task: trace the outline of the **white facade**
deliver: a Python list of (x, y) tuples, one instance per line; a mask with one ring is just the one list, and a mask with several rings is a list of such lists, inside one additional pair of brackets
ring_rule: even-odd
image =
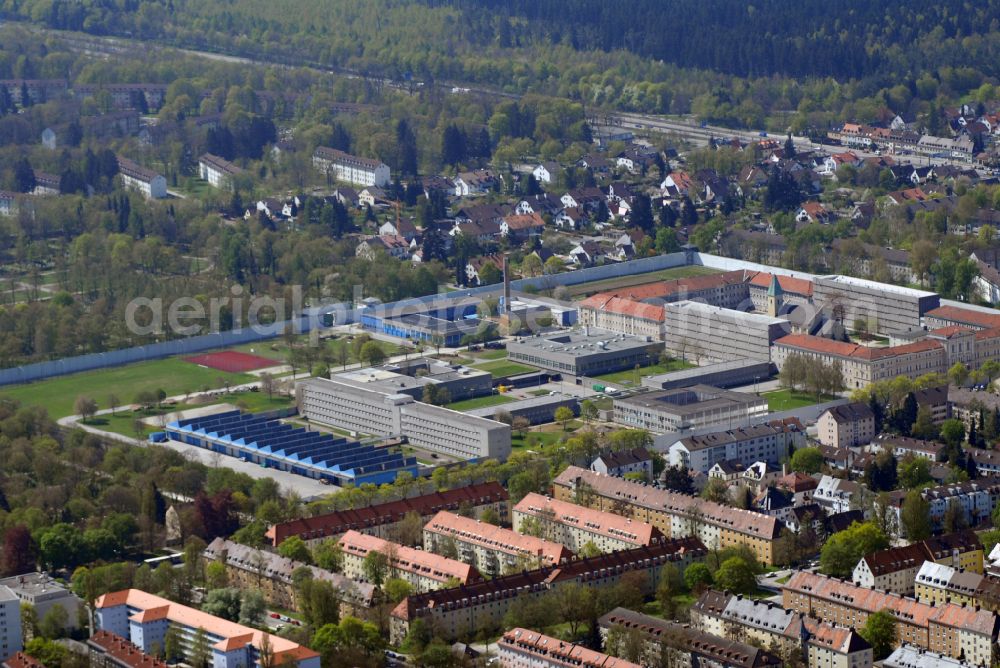
[(856, 483), (824, 475), (820, 481), (812, 499), (821, 506), (827, 509), (827, 513), (834, 514), (851, 510), (851, 501), (858, 488)]
[(158, 199), (165, 198), (167, 194), (166, 180), (163, 176), (158, 174), (147, 180), (143, 178), (123, 173), (121, 173), (123, 184), (126, 188), (136, 190), (140, 192), (147, 198)]
[(798, 449), (805, 441), (805, 433), (791, 425), (758, 425), (741, 429), (722, 431), (680, 439), (671, 445), (668, 450), (669, 462), (671, 466), (683, 466), (694, 471), (708, 473), (716, 463), (726, 460), (746, 462), (765, 461), (775, 465), (788, 456), (789, 444)]
[(23, 649), (22, 628), (20, 607), (22, 602), (10, 589), (4, 586), (0, 586), (0, 661), (5, 660)]
[(319, 146), (313, 154), (313, 164), (316, 169), (339, 181), (365, 186), (385, 187), (391, 183), (391, 172), (388, 166), (380, 161), (354, 156), (338, 150)]

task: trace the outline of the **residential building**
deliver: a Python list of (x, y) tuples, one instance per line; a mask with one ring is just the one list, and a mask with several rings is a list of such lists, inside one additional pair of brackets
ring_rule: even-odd
[(349, 530), (355, 530), (390, 540), (398, 540), (399, 525), (409, 513), (417, 514), (426, 522), (441, 511), (461, 512), (478, 516), (488, 509), (493, 510), (504, 524), (509, 521), (508, 493), (498, 482), (492, 481), (382, 503), (356, 509), (339, 511), (290, 521), (273, 525), (266, 531), (266, 537), (272, 546), (276, 547), (290, 536), (297, 536), (311, 546), (323, 540), (338, 538)]
[(909, 643), (952, 657), (962, 657), (978, 665), (990, 666), (994, 662), (993, 647), (1000, 629), (1000, 621), (994, 612), (949, 603), (942, 606), (932, 606), (900, 595), (866, 588), (825, 576), (798, 570), (783, 587), (783, 606), (789, 609), (817, 616), (832, 623), (853, 628), (863, 627), (869, 615), (877, 611), (886, 610), (897, 620), (897, 644)]
[(704, 360), (710, 362), (722, 362), (737, 358), (743, 358), (771, 362), (771, 343), (784, 336), (792, 329), (787, 319), (746, 312), (686, 300), (663, 305), (666, 351), (685, 359), (692, 358), (699, 364)]
[(344, 574), (355, 580), (364, 581), (368, 579), (365, 567), (365, 558), (372, 552), (382, 553), (387, 559), (386, 579), (395, 578), (406, 580), (417, 594), (441, 588), (455, 582), (466, 585), (483, 579), (477, 570), (469, 564), (418, 549), (390, 542), (374, 536), (350, 530), (337, 541), (342, 549)]
[(554, 498), (621, 515), (653, 525), (665, 535), (674, 538), (695, 536), (710, 549), (720, 549), (735, 545), (745, 545), (753, 551), (759, 560), (767, 564), (774, 564), (774, 543), (778, 537), (781, 525), (777, 519), (760, 513), (729, 507), (699, 498), (570, 466), (553, 480)]
[(99, 630), (85, 642), (89, 652), (90, 664), (91, 668), (167, 668), (168, 664), (161, 659), (144, 652), (130, 642), (115, 634), (104, 630)]
[(391, 184), (391, 177), (390, 168), (384, 163), (378, 160), (355, 156), (339, 150), (326, 147), (317, 147), (313, 154), (313, 166), (320, 172), (337, 181), (363, 186), (385, 187)]
[(529, 527), (546, 540), (562, 544), (574, 552), (580, 552), (586, 546), (591, 546), (602, 552), (631, 549), (636, 547), (650, 545), (664, 536), (656, 527), (647, 523), (630, 519), (619, 514), (597, 510), (565, 501), (549, 498), (536, 493), (528, 493), (512, 510), (512, 528), (519, 533), (533, 533)]
[(475, 567), (479, 572), (488, 577), (518, 572), (527, 568), (538, 568), (557, 565), (573, 557), (573, 553), (566, 547), (559, 543), (520, 533), (448, 511), (440, 511), (424, 526), (423, 545), (425, 550), (440, 553), (453, 543), (459, 559)]
[(584, 668), (642, 668), (642, 666), (598, 652), (581, 645), (565, 641), (522, 628), (515, 628), (505, 632), (497, 642), (497, 654), (502, 668), (569, 668), (578, 666)]
[(986, 411), (994, 412), (1000, 409), (1000, 396), (990, 391), (975, 390), (961, 387), (949, 386), (947, 390), (947, 399), (950, 417), (962, 420), (967, 430), (974, 420), (978, 427), (982, 427), (981, 412)]
[(943, 605), (949, 602), (958, 604), (984, 608), (996, 612), (1000, 609), (1000, 580), (979, 573), (962, 570), (926, 560), (917, 574), (915, 580), (915, 597), (921, 602), (933, 605)]
[(940, 306), (939, 296), (935, 293), (852, 277), (837, 275), (815, 277), (813, 284), (813, 298), (816, 303), (825, 307), (843, 309), (843, 322), (852, 323), (860, 319), (867, 321), (871, 330), (880, 334), (889, 334), (914, 331), (924, 314)]
[(370, 261), (376, 259), (379, 251), (397, 259), (404, 259), (410, 256), (411, 242), (401, 236), (393, 235), (380, 235), (366, 238), (359, 243), (355, 251), (355, 255)]
[[(950, 505), (956, 505), (966, 526), (975, 527), (991, 521), (992, 513), (1000, 497), (1000, 478), (983, 478), (976, 480), (924, 488), (920, 494), (930, 503), (930, 515), (933, 530), (937, 531), (941, 529), (944, 516)], [(892, 511), (899, 527), (899, 519), (903, 501), (906, 494), (905, 490), (897, 490), (889, 493)]]
[(912, 438), (908, 437), (882, 434), (873, 442), (878, 446), (891, 452), (898, 460), (910, 455), (936, 462), (940, 461), (945, 447), (943, 443)]
[(859, 494), (860, 488), (859, 484), (849, 480), (823, 475), (818, 484), (812, 499), (829, 514), (843, 513), (852, 509), (852, 500)]
[(165, 177), (130, 160), (119, 156), (118, 161), (119, 172), (124, 188), (136, 190), (148, 199), (161, 199), (167, 197), (167, 186)]
[(663, 568), (669, 563), (682, 572), (687, 565), (706, 556), (707, 549), (695, 537), (676, 540), (661, 540), (652, 545), (573, 560), (556, 567), (531, 570), (486, 580), (462, 587), (429, 592), (408, 597), (393, 610), (390, 617), (390, 639), (396, 644), (404, 639), (413, 620), (421, 617), (442, 639), (451, 640), (473, 633), (480, 629), (495, 629), (500, 626), (506, 613), (514, 602), (534, 599), (572, 583), (596, 590), (614, 586), (625, 579), (637, 585), (642, 595), (651, 595), (657, 587)]
[(798, 612), (786, 609), (772, 601), (758, 600), (708, 589), (695, 603), (690, 610), (692, 627), (708, 633), (776, 649), (785, 657), (801, 656), (809, 668), (871, 668), (873, 660), (872, 646), (850, 627), (835, 626), (826, 620), (818, 620)]
[(603, 474), (620, 477), (630, 474), (642, 476), (642, 480), (651, 481), (653, 473), (653, 462), (652, 455), (643, 447), (624, 451), (604, 450), (600, 452), (591, 464), (590, 469)]
[(668, 656), (670, 663), (664, 665), (709, 666), (723, 668), (762, 668), (770, 666), (778, 668), (784, 665), (781, 657), (771, 652), (743, 642), (710, 634), (690, 626), (618, 607), (598, 619), (598, 627), (605, 644), (611, 628), (619, 627), (627, 631), (638, 630), (645, 641), (644, 665), (663, 665), (657, 662), (661, 657)]
[(56, 195), (60, 194), (60, 176), (53, 174), (44, 172), (37, 170), (33, 170), (36, 184), (31, 194), (38, 196)]
[(975, 668), (977, 664), (960, 659), (947, 656), (934, 652), (928, 651), (920, 647), (911, 645), (902, 645), (894, 650), (887, 658), (882, 661), (882, 668)]
[(793, 495), (793, 506), (797, 507), (809, 505), (813, 505), (813, 495), (818, 486), (818, 482), (815, 478), (800, 472), (791, 472), (779, 478), (775, 483), (776, 488), (783, 490)]
[(4, 660), (0, 660), (0, 667), (5, 668), (46, 668), (45, 665), (36, 659), (26, 654), (22, 651), (20, 651)]
[(205, 152), (199, 159), (199, 178), (208, 182), (211, 186), (222, 189), (232, 189), (232, 178), (244, 172), (241, 168), (225, 159)]
[(519, 338), (507, 343), (508, 360), (576, 376), (591, 376), (631, 369), (637, 365), (644, 366), (655, 360), (662, 350), (662, 343), (652, 342), (645, 337), (629, 336), (599, 329), (584, 329)]
[(747, 426), (756, 419), (766, 416), (768, 412), (768, 404), (766, 399), (754, 394), (721, 389), (705, 385), (695, 385), (690, 387), (649, 392), (614, 400), (613, 422), (629, 427), (644, 429), (657, 433), (663, 433), (716, 426), (724, 426), (729, 429)]
[(454, 183), (454, 195), (457, 197), (466, 197), (488, 192), (496, 186), (497, 182), (495, 175), (491, 170), (485, 169), (480, 169), (467, 172), (460, 172), (453, 181)]
[(23, 649), (21, 610), (21, 599), (9, 588), (0, 583), (0, 661), (5, 661)]
[(314, 581), (328, 582), (338, 592), (342, 614), (361, 615), (376, 602), (377, 591), (373, 584), (354, 581), (348, 577), (284, 557), (272, 552), (252, 547), (218, 537), (206, 547), (201, 556), (204, 563), (219, 563), (224, 567), (227, 580), (230, 586), (245, 590), (254, 589), (262, 593), (269, 604), (285, 609), (296, 611), (302, 610), (292, 573), (301, 568), (309, 570)]
[(17, 214), (18, 210), (18, 198), (21, 196), (17, 193), (0, 190), (0, 215), (7, 216), (13, 216)]
[(22, 602), (33, 606), (39, 620), (43, 618), (56, 606), (62, 607), (67, 614), (66, 630), (70, 631), (78, 628), (78, 609), (85, 604), (79, 597), (68, 588), (54, 579), (46, 573), (34, 572), (0, 579), (0, 587), (7, 587)]
[(817, 420), (817, 437), (821, 444), (831, 447), (844, 448), (870, 443), (875, 436), (875, 417), (873, 412), (867, 404), (860, 402), (855, 402), (832, 407), (823, 412)]
[(794, 419), (777, 421), (734, 429), (684, 437), (669, 446), (667, 453), (670, 466), (681, 466), (690, 470), (706, 473), (718, 462), (727, 460), (746, 462), (762, 461), (777, 464), (789, 456), (791, 448), (797, 449), (805, 444), (805, 431), (800, 422)]
[[(101, 595), (95, 602), (97, 630), (105, 630), (132, 642), (143, 652), (151, 653), (157, 648), (164, 648), (167, 631), (173, 628), (178, 635), (180, 651), (188, 662), (192, 661), (195, 648), (195, 637), (201, 632), (209, 643), (213, 668), (231, 668), (242, 665), (264, 668), (268, 665), (293, 665), (299, 668), (320, 668), (320, 657), (318, 653), (289, 640), (244, 626), (136, 589), (129, 589)], [(262, 642), (266, 636), (272, 655), (265, 660), (261, 659)]]
[(505, 460), (511, 452), (511, 426), (499, 422), (416, 401), (412, 396), (375, 388), (369, 389), (335, 379), (316, 378), (298, 383), (296, 388), (302, 413), (311, 420), (361, 433), (384, 435), (406, 435), (411, 444), (420, 448), (462, 459), (474, 459), (482, 457)]

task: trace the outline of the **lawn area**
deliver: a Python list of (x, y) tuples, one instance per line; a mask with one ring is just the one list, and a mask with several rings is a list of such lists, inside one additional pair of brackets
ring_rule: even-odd
[(468, 399), (451, 403), (446, 406), (447, 408), (458, 411), (465, 411), (492, 406), (496, 406), (514, 401), (515, 398), (500, 394), (492, 395)]
[[(761, 396), (767, 399), (770, 411), (775, 412), (789, 410), (819, 403), (814, 395), (804, 392), (787, 389), (761, 393)], [(828, 395), (824, 395), (820, 401), (827, 401), (836, 399), (836, 396)]]
[(536, 370), (535, 368), (514, 362), (511, 362), (506, 359), (501, 359), (473, 365), (474, 368), (491, 373), (494, 378), (516, 375), (532, 372)]
[[(283, 363), (287, 362), (289, 347), (283, 336), (273, 339), (240, 345), (226, 350), (231, 350), (248, 353), (275, 360), (276, 362)], [(360, 361), (354, 356), (352, 342), (344, 338), (337, 338), (324, 341), (320, 344), (326, 347), (334, 361), (332, 368), (336, 371), (340, 365), (340, 350), (346, 347), (348, 364)], [(375, 341), (383, 351), (389, 356), (400, 354), (403, 350), (400, 346), (382, 341)], [(306, 335), (296, 337), (296, 343), (306, 343), (309, 337)]]
[(175, 358), (168, 358), (106, 369), (97, 370), (53, 378), (26, 384), (0, 388), (0, 395), (16, 399), (24, 405), (36, 405), (45, 407), (53, 419), (73, 414), (73, 404), (78, 396), (85, 395), (94, 398), (101, 409), (106, 408), (109, 394), (114, 393), (124, 405), (131, 402), (139, 391), (163, 389), (170, 396), (207, 389), (222, 388), (227, 380), (231, 386), (253, 381), (255, 377), (245, 374), (228, 373), (206, 368)]
[[(638, 369), (638, 375), (640, 379), (646, 376), (662, 374), (695, 367), (695, 365), (680, 359), (671, 361), (666, 364), (656, 364)], [(595, 379), (628, 386), (633, 386), (641, 383), (636, 383), (636, 377), (637, 373), (635, 369), (628, 370), (610, 373), (594, 377)]]
[(477, 352), (473, 352), (463, 351), (463, 354), (471, 356), (478, 360), (496, 360), (505, 359), (507, 355), (507, 351), (504, 349), (485, 349)]
[(543, 449), (558, 442), (562, 435), (562, 431), (556, 432), (547, 432), (529, 431), (523, 438), (516, 432), (512, 434), (511, 443), (514, 451), (525, 448), (535, 450)]
[(619, 288), (650, 283), (662, 280), (668, 280), (692, 276), (705, 275), (721, 273), (720, 270), (696, 265), (688, 265), (654, 272), (614, 278), (597, 281), (574, 286), (568, 286), (567, 290), (570, 296), (588, 296), (595, 293)]

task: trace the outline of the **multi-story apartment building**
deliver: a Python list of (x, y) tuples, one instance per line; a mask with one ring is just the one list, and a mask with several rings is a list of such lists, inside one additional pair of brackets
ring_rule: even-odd
[(470, 564), (485, 576), (490, 577), (531, 568), (556, 565), (573, 557), (573, 553), (562, 544), (517, 532), (447, 511), (440, 511), (424, 527), (424, 549), (439, 554), (453, 544), (457, 553), (457, 558)]
[(756, 645), (775, 648), (783, 658), (802, 657), (810, 668), (871, 668), (873, 660), (872, 646), (852, 628), (837, 626), (782, 607), (772, 602), (711, 590), (707, 590), (693, 605), (690, 612), (692, 626), (704, 632)]
[(651, 481), (653, 474), (653, 457), (645, 448), (634, 448), (636, 449), (617, 451), (608, 449), (600, 451), (591, 464), (590, 469), (597, 472), (618, 477), (623, 477), (629, 474), (640, 476), (647, 481)]
[(882, 668), (976, 668), (976, 664), (963, 660), (928, 651), (922, 648), (908, 645), (904, 645), (895, 649), (882, 663)]
[(130, 642), (113, 633), (103, 630), (99, 630), (90, 638), (86, 642), (89, 655), (91, 668), (167, 668), (168, 664), (159, 658), (143, 652)]
[(206, 153), (199, 158), (199, 178), (208, 182), (211, 186), (222, 189), (232, 189), (232, 178), (242, 173), (243, 169), (221, 157)]
[[(211, 651), (212, 668), (233, 668), (240, 665), (261, 668), (271, 665), (289, 665), (298, 668), (320, 668), (320, 657), (317, 652), (281, 637), (244, 626), (136, 589), (130, 589), (104, 594), (95, 601), (96, 629), (108, 631), (130, 641), (146, 654), (164, 648), (167, 634), (171, 628), (177, 635), (179, 651), (188, 663), (192, 662), (197, 646), (196, 637), (202, 633)], [(271, 655), (261, 660), (262, 640), (267, 635)]]
[(266, 536), (272, 546), (276, 547), (288, 537), (297, 536), (312, 546), (325, 539), (338, 538), (349, 530), (354, 530), (397, 542), (400, 523), (410, 514), (414, 514), (426, 521), (441, 511), (463, 512), (477, 517), (488, 509), (493, 510), (504, 524), (509, 520), (508, 492), (497, 482), (491, 481), (449, 490), (435, 492), (355, 509), (343, 510), (311, 517), (306, 517), (273, 525), (266, 531)]
[(1000, 408), (1000, 397), (994, 393), (949, 386), (947, 392), (947, 401), (950, 411), (950, 417), (962, 420), (967, 430), (974, 419), (978, 427), (982, 427), (981, 418), (983, 413), (987, 411), (992, 412)]
[(940, 461), (945, 447), (943, 443), (893, 435), (880, 435), (874, 442), (883, 448), (889, 450), (898, 460), (909, 455), (930, 460), (932, 462)]
[(376, 602), (377, 591), (374, 585), (353, 580), (346, 576), (283, 557), (275, 553), (241, 544), (218, 537), (211, 542), (202, 553), (202, 559), (206, 564), (215, 562), (224, 565), (228, 585), (243, 589), (255, 589), (261, 591), (267, 601), (274, 606), (295, 611), (302, 610), (293, 578), (293, 573), (300, 568), (308, 569), (314, 580), (328, 582), (339, 592), (342, 614), (360, 615)]
[(852, 509), (852, 502), (858, 495), (861, 489), (860, 484), (854, 481), (823, 475), (818, 484), (812, 499), (829, 514), (843, 513)]
[(915, 580), (915, 596), (920, 602), (938, 606), (950, 603), (984, 608), (995, 612), (1000, 611), (1000, 579), (978, 573), (957, 569), (947, 565), (926, 561), (917, 573)]
[[(950, 505), (955, 504), (961, 513), (966, 526), (975, 527), (990, 520), (994, 509), (1000, 499), (1000, 478), (984, 478), (971, 481), (943, 485), (921, 489), (921, 495), (930, 503), (930, 514), (933, 530), (942, 529), (942, 521)], [(897, 490), (889, 493), (892, 511), (899, 527), (900, 514), (906, 494), (906, 490)]]
[(625, 516), (654, 526), (667, 536), (674, 537), (695, 536), (710, 549), (720, 549), (736, 545), (744, 545), (750, 548), (761, 561), (767, 564), (774, 564), (774, 544), (778, 537), (782, 524), (777, 518), (751, 511), (734, 508), (691, 496), (593, 472), (571, 465), (553, 480), (554, 497), (558, 499)]
[(590, 668), (604, 667), (611, 668), (643, 668), (639, 665), (622, 659), (615, 658), (580, 645), (521, 628), (507, 630), (497, 642), (497, 655), (503, 668), (569, 668), (575, 666)]
[(645, 522), (633, 520), (618, 514), (596, 510), (566, 501), (550, 498), (534, 493), (528, 493), (512, 510), (512, 521), (515, 532), (526, 533), (529, 526), (533, 526), (541, 538), (564, 545), (575, 553), (581, 551), (586, 545), (591, 544), (602, 552), (625, 550), (648, 545), (662, 538), (663, 534), (655, 527)]
[(628, 631), (638, 629), (645, 641), (643, 656), (643, 665), (709, 666), (721, 668), (765, 668), (771, 666), (777, 668), (784, 665), (781, 657), (771, 652), (743, 642), (710, 634), (686, 624), (666, 620), (619, 607), (599, 618), (598, 625), (602, 638), (605, 643), (612, 628), (622, 628)]
[(391, 175), (390, 168), (381, 161), (352, 155), (339, 150), (325, 147), (317, 147), (313, 155), (313, 165), (317, 170), (338, 181), (364, 186), (386, 187), (391, 183)]
[(849, 276), (833, 275), (816, 277), (813, 282), (813, 297), (815, 302), (843, 313), (843, 322), (850, 324), (860, 319), (865, 320), (871, 330), (883, 334), (909, 332), (918, 328), (922, 316), (941, 305), (938, 294)]
[(719, 461), (729, 460), (747, 463), (761, 461), (777, 464), (789, 456), (790, 447), (797, 449), (805, 443), (805, 430), (797, 419), (777, 421), (735, 429), (715, 432), (682, 438), (671, 445), (668, 450), (670, 466), (680, 466), (697, 472), (706, 473)]
[(783, 604), (785, 608), (812, 615), (838, 625), (854, 628), (863, 627), (869, 615), (882, 609), (893, 615), (897, 624), (897, 644), (908, 643), (952, 657), (963, 657), (977, 665), (991, 666), (994, 659), (993, 647), (1000, 629), (1000, 620), (994, 612), (950, 603), (940, 606), (932, 606), (898, 594), (869, 589), (822, 575), (799, 571), (783, 586)]
[(511, 426), (495, 421), (416, 401), (412, 396), (391, 392), (384, 388), (367, 388), (334, 379), (315, 378), (298, 383), (297, 388), (302, 413), (311, 420), (366, 434), (389, 435), (406, 435), (410, 443), (418, 447), (461, 459), (487, 458), (505, 460), (511, 452)]
[(141, 193), (148, 199), (159, 199), (167, 197), (167, 183), (163, 176), (132, 161), (122, 157), (118, 157), (118, 166), (120, 175), (125, 188), (136, 190)]
[(477, 570), (469, 564), (425, 551), (389, 542), (377, 537), (351, 530), (344, 534), (339, 541), (343, 556), (343, 572), (347, 577), (360, 581), (366, 580), (365, 559), (371, 552), (378, 552), (385, 556), (387, 561), (386, 579), (395, 578), (404, 580), (411, 584), (415, 592), (420, 593), (442, 588), (454, 581), (464, 585), (483, 579)]
[(789, 333), (792, 328), (788, 320), (768, 315), (745, 312), (693, 301), (680, 301), (663, 305), (666, 351), (676, 356), (688, 358), (697, 357), (697, 361), (722, 362), (737, 358), (743, 358), (771, 362), (771, 343)]
[(875, 415), (867, 404), (860, 402), (856, 402), (832, 407), (823, 412), (817, 420), (817, 439), (824, 445), (832, 447), (845, 448), (870, 443), (875, 436)]
[(7, 587), (0, 584), (0, 661), (6, 660), (23, 649), (21, 610), (21, 600)]
[(894, 547), (874, 552), (861, 558), (854, 570), (852, 578), (854, 583), (860, 586), (912, 596), (916, 576), (925, 562), (935, 563), (978, 574), (984, 573), (983, 547), (974, 531), (967, 530), (929, 539), (905, 546)]
[(967, 308), (945, 305), (925, 313), (924, 322), (929, 329), (936, 329), (955, 325), (974, 330), (982, 330), (1000, 328), (1000, 315), (993, 309), (984, 308), (980, 309), (971, 307)]
[(513, 602), (534, 599), (572, 583), (595, 589), (614, 586), (626, 579), (644, 595), (650, 595), (657, 587), (663, 568), (669, 563), (682, 571), (689, 564), (706, 556), (707, 549), (695, 538), (656, 541), (653, 545), (569, 561), (556, 567), (536, 569), (482, 581), (462, 587), (434, 591), (407, 597), (392, 612), (390, 618), (390, 637), (393, 642), (399, 643), (405, 638), (413, 619), (422, 618), (443, 639), (450, 640), (482, 630), (498, 629)]
[(657, 433), (661, 433), (718, 426), (724, 426), (729, 429), (747, 426), (755, 419), (768, 415), (767, 400), (755, 394), (722, 389), (705, 385), (694, 385), (690, 387), (648, 392), (614, 400), (613, 422), (629, 427), (644, 429)]

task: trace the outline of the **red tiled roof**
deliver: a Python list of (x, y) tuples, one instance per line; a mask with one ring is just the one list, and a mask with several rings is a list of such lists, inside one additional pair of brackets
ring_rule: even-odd
[(777, 340), (774, 344), (803, 349), (817, 353), (869, 361), (886, 358), (929, 351), (941, 348), (941, 342), (930, 339), (922, 340), (898, 346), (882, 348), (871, 348), (851, 343), (841, 342), (806, 334), (791, 334)]
[(656, 322), (664, 322), (664, 308), (662, 307), (612, 295), (604, 294), (594, 295), (583, 301), (580, 306), (586, 308), (614, 313)]
[(956, 334), (974, 331), (969, 328), (959, 325), (951, 325), (939, 328), (929, 331), (929, 334), (942, 338), (950, 338)]
[(45, 668), (44, 664), (29, 655), (19, 651), (15, 654), (4, 661), (2, 664), (8, 668)]
[[(105, 630), (98, 630), (87, 643), (98, 647), (107, 655), (115, 659), (119, 663), (134, 668), (166, 668), (167, 664), (157, 658), (144, 653), (140, 649), (130, 642), (117, 635)], [(24, 668), (33, 668), (26, 665)]]
[[(779, 285), (785, 293), (788, 293), (811, 297), (813, 294), (813, 284), (810, 280), (788, 276), (778, 274), (777, 277)], [(750, 281), (751, 284), (758, 287), (768, 288), (770, 285), (772, 274), (767, 272), (756, 272)]]
[(925, 317), (943, 320), (952, 321), (959, 324), (964, 324), (973, 325), (985, 328), (1000, 328), (1000, 314), (992, 314), (970, 309), (947, 305), (941, 306), (926, 313)]

